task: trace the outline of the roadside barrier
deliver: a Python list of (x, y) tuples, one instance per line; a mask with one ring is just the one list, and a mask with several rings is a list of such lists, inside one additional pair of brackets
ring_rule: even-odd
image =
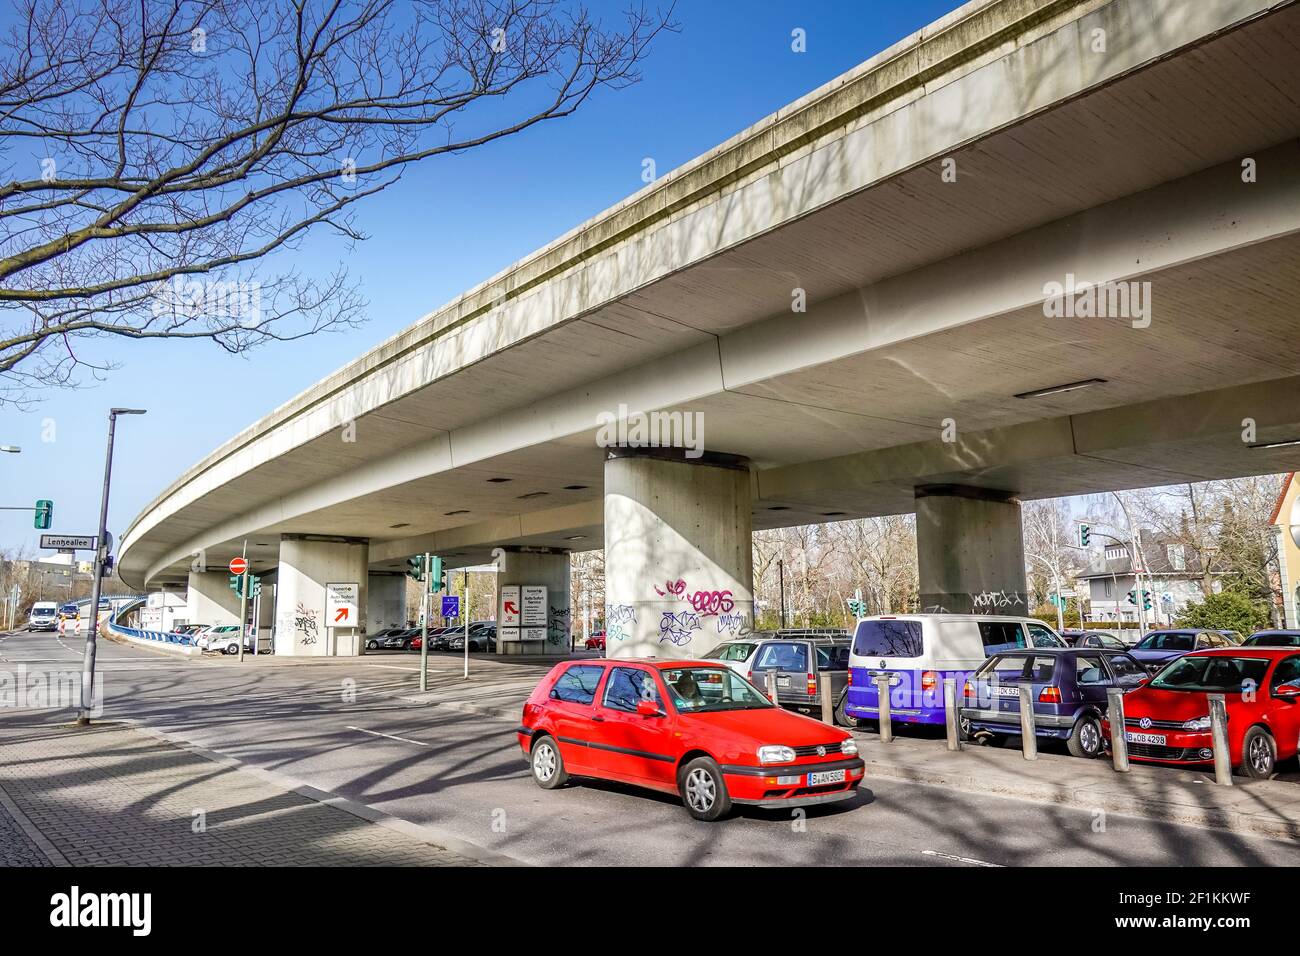
[(1127, 748), (1126, 723), (1123, 702), (1123, 690), (1118, 688), (1111, 688), (1107, 690), (1108, 706), (1108, 718), (1111, 730), (1112, 760), (1114, 770), (1118, 772), (1130, 772), (1130, 767)]
[(1038, 759), (1035, 718), (1033, 706), (1033, 687), (1028, 683), (1021, 683), (1018, 688), (1020, 703), (1020, 720), (1022, 740), (1022, 750), (1024, 758), (1031, 761)]
[(880, 739), (882, 743), (889, 743), (893, 741), (892, 726), (892, 719), (890, 693), (890, 676), (882, 674), (877, 674), (874, 679), (877, 686)]
[(959, 718), (956, 700), (956, 678), (943, 678), (943, 696), (945, 715), (946, 745), (949, 751), (960, 751), (960, 742), (958, 728)]
[[(1220, 785), (1229, 786), (1233, 785), (1230, 753), (1227, 736), (1226, 696), (1220, 692), (1207, 695), (1209, 707), (1216, 783)], [(1243, 752), (1243, 762), (1249, 758)]]

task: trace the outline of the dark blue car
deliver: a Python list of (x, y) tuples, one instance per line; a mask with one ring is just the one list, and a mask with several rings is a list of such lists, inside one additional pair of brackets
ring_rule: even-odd
[(1242, 646), (1265, 647), (1300, 647), (1300, 630), (1273, 629), (1260, 631), (1253, 633), (1243, 642)]
[(1132, 649), (1129, 653), (1153, 673), (1169, 662), (1195, 650), (1234, 647), (1241, 643), (1240, 637), (1231, 631), (1200, 629), (1166, 629), (1148, 632)]
[(1102, 718), (1107, 706), (1107, 692), (1112, 686), (1131, 691), (1148, 678), (1147, 671), (1128, 652), (1085, 648), (1054, 649), (1040, 648), (1032, 651), (1001, 652), (991, 657), (966, 682), (963, 694), (962, 721), (969, 735), (978, 739), (986, 735), (996, 740), (1020, 733), (1020, 687), (1027, 682), (1034, 700), (1035, 736), (1065, 741), (1072, 756), (1093, 758), (1103, 753)]

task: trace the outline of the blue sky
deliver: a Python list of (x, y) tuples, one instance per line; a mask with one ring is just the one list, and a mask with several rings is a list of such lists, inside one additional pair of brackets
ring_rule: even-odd
[[(206, 342), (96, 343), (91, 358), (121, 363), (103, 382), (75, 391), (47, 392), (30, 411), (0, 410), (0, 444), (21, 444), (21, 455), (0, 455), (1, 505), (25, 505), (43, 497), (56, 501), (55, 532), (94, 534), (109, 407), (146, 407), (149, 415), (119, 420), (109, 529), (118, 537), (145, 504), (181, 472), (228, 438), (295, 394), (425, 314), (639, 188), (643, 157), (653, 157), (661, 174), (699, 154), (953, 9), (958, 0), (758, 1), (742, 5), (722, 0), (680, 0), (676, 16), (682, 31), (661, 38), (635, 87), (598, 92), (578, 114), (457, 157), (436, 158), (360, 208), (358, 222), (372, 238), (353, 249), (324, 233), (302, 250), (302, 270), (326, 273), (342, 258), (370, 301), (369, 322), (359, 329), (269, 346), (237, 358)], [(28, 512), (0, 512), (0, 546), (36, 545), (37, 535)], [(791, 31), (806, 30), (807, 52), (791, 52)], [(614, 13), (623, 3), (591, 0), (592, 10)], [(52, 425), (54, 441), (41, 441)]]

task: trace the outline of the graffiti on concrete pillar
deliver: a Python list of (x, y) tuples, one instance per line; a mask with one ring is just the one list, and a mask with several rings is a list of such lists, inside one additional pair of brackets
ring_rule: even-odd
[(719, 614), (716, 618), (717, 634), (725, 634), (732, 637), (743, 635), (750, 632), (749, 620), (746, 614), (737, 612)]
[(605, 621), (607, 642), (611, 640), (624, 640), (630, 636), (629, 626), (636, 623), (636, 615), (635, 606), (628, 604), (612, 604), (606, 606), (606, 617)]
[(997, 610), (1018, 605), (1026, 605), (1024, 598), (1019, 592), (1008, 593), (1004, 590), (996, 592), (991, 591), (973, 592), (969, 595), (973, 608), (978, 610), (989, 609)]
[(314, 608), (308, 608), (299, 601), (295, 611), (294, 625), (298, 643), (303, 646), (314, 645), (317, 641), (318, 633), (316, 616), (318, 611)]
[(661, 590), (657, 585), (653, 585), (654, 589), (660, 597), (665, 597), (670, 594), (676, 597), (681, 597), (684, 593), (687, 585), (684, 579), (679, 579), (675, 581), (665, 582), (665, 590)]
[(694, 635), (701, 627), (700, 618), (698, 614), (688, 611), (675, 612), (666, 610), (661, 616), (660, 629), (660, 642), (669, 642), (677, 646), (681, 646), (690, 643)]
[(571, 611), (569, 607), (560, 608), (552, 606), (548, 610), (547, 639), (550, 644), (562, 644), (568, 640), (571, 626)]

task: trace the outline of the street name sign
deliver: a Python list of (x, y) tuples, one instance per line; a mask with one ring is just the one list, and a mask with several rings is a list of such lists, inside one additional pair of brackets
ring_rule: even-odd
[(42, 534), (40, 538), (40, 548), (45, 549), (72, 550), (95, 550), (98, 536), (90, 536), (51, 534)]

